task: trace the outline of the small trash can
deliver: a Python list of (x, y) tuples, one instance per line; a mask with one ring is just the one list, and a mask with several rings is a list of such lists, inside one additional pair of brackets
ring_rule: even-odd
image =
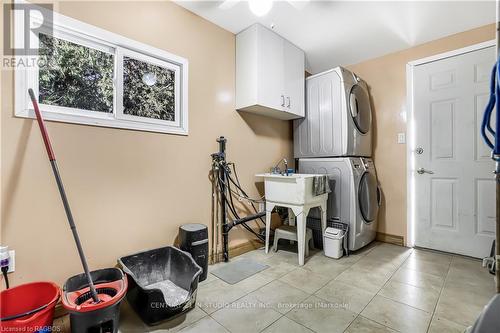
[(209, 243), (208, 238), (208, 230), (207, 225), (190, 223), (192, 224), (183, 224), (179, 229), (180, 249), (184, 251), (189, 252), (195, 261), (203, 270), (199, 278), (199, 282), (203, 281), (207, 278), (208, 270)]
[(345, 231), (338, 229), (329, 227), (325, 229), (324, 238), (324, 252), (325, 256), (337, 259), (341, 258), (343, 255), (343, 239), (345, 235)]

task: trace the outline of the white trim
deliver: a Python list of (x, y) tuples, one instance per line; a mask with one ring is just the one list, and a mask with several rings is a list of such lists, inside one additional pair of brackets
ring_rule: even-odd
[(497, 41), (491, 40), (447, 52), (408, 62), (406, 66), (407, 90), (406, 102), (407, 116), (407, 145), (406, 149), (407, 169), (407, 238), (406, 242), (408, 247), (413, 247), (415, 243), (415, 202), (414, 183), (415, 179), (414, 174), (414, 156), (413, 152), (415, 147), (414, 108), (413, 82), (415, 67), (417, 66), (444, 59), (472, 52), (495, 46)]
[(167, 123), (174, 127), (179, 127), (182, 122), (182, 118), (179, 99), (181, 90), (180, 89), (180, 80), (177, 79), (181, 71), (181, 67), (147, 55), (126, 49), (121, 48), (117, 48), (116, 57), (117, 55), (117, 63), (124, 63), (124, 57), (126, 57), (143, 62), (149, 63), (156, 66), (161, 67), (174, 72), (175, 73), (174, 90), (174, 121), (170, 121), (148, 118), (125, 114), (123, 104), (123, 81), (122, 83), (123, 75), (123, 66), (119, 66), (120, 70), (117, 76), (119, 84), (116, 85), (117, 90), (121, 90), (116, 95), (118, 100), (116, 106), (116, 118), (126, 120), (149, 123), (158, 124), (158, 125)]
[(476, 51), (487, 48), (492, 46), (496, 46), (496, 40), (490, 40), (488, 41), (472, 45), (458, 49), (438, 54), (424, 58), (415, 60), (408, 63), (408, 65), (413, 66), (421, 65), (435, 61), (441, 60), (459, 55)]
[[(71, 42), (94, 48), (106, 52), (114, 49), (115, 61), (115, 76), (117, 72), (116, 56), (119, 49), (124, 50), (128, 53), (135, 53), (158, 63), (163, 62), (161, 66), (166, 67), (165, 62), (170, 63), (172, 67), (176, 69), (175, 87), (176, 91), (176, 122), (142, 119), (135, 119), (140, 117), (121, 117), (119, 120), (116, 116), (117, 96), (116, 82), (118, 77), (114, 78), (115, 89), (114, 98), (114, 112), (110, 114), (96, 112), (95, 116), (85, 116), (86, 110), (78, 110), (54, 106), (40, 105), (45, 118), (49, 120), (88, 125), (166, 133), (188, 135), (188, 60), (163, 50), (153, 47), (57, 13), (53, 12), (53, 22), (44, 22), (44, 24), (52, 23), (55, 37), (64, 39)], [(36, 78), (39, 71), (35, 68), (15, 69), (15, 117), (34, 118), (34, 112), (27, 93), (29, 82), (39, 82)], [(17, 38), (22, 34), (23, 29), (17, 22), (14, 33)], [(38, 95), (38, 85), (32, 87)], [(89, 44), (79, 42), (80, 37)], [(19, 3), (27, 3), (24, 1), (15, 1)], [(39, 11), (47, 11), (43, 7)], [(75, 111), (69, 114), (69, 110)]]

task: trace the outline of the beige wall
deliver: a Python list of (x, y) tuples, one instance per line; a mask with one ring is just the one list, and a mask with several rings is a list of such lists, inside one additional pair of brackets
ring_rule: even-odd
[(437, 40), (398, 52), (347, 67), (355, 72), (368, 82), (371, 90), (374, 111), (374, 157), (379, 178), (384, 196), (383, 204), (379, 217), (379, 232), (404, 237), (406, 242), (406, 145), (397, 144), (397, 132), (406, 132), (406, 123), (403, 116), (406, 110), (406, 64), (411, 61), (489, 40), (494, 39), (495, 29), (493, 24)]
[[(289, 123), (234, 111), (235, 39), (234, 35), (172, 3), (164, 2), (117, 2), (62, 3), (56, 8), (63, 14), (184, 57), (189, 60), (189, 137), (50, 122), (48, 127), (89, 263), (93, 269), (115, 265), (117, 257), (144, 249), (173, 244), (179, 225), (190, 222), (210, 223), (211, 214), (211, 184), (208, 179), (211, 162), (210, 154), (218, 149), (215, 139), (220, 135), (227, 136), (229, 159), (237, 163), (241, 180), (253, 195), (257, 195), (254, 174), (265, 171), (282, 157), (292, 155), (291, 128)], [(1, 83), (1, 160), (2, 198), (1, 243), (16, 250), (16, 273), (12, 276), (14, 284), (35, 280), (53, 280), (61, 284), (68, 276), (81, 272), (81, 268), (38, 129), (33, 121), (14, 117), (12, 72), (4, 70)], [(245, 242), (248, 233), (237, 231), (231, 233), (231, 246)], [(230, 101), (225, 101), (223, 96), (230, 96)]]

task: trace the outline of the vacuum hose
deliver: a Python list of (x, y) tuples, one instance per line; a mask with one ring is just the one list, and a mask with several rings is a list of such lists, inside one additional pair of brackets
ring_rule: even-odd
[[(500, 134), (499, 128), (500, 124), (499, 119), (499, 112), (496, 113), (496, 129), (494, 130), (491, 126), (491, 117), (496, 104), (498, 104), (496, 99), (500, 97), (500, 87), (498, 83), (500, 82), (500, 70), (499, 66), (500, 60), (499, 58), (492, 70), (491, 74), (490, 87), (490, 96), (484, 113), (482, 122), (481, 127), (481, 134), (483, 139), (488, 147), (493, 150), (493, 159), (497, 161), (500, 153), (500, 144), (499, 135), (496, 133)], [(493, 143), (488, 133), (490, 133), (493, 137)]]

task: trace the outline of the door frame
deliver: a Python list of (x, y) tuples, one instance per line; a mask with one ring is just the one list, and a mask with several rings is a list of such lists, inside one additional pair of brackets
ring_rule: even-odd
[(491, 47), (496, 45), (496, 40), (490, 40), (485, 42), (480, 43), (461, 48), (420, 59), (408, 62), (406, 66), (407, 91), (406, 110), (407, 135), (406, 154), (407, 164), (406, 168), (407, 172), (407, 223), (406, 246), (411, 247), (415, 247), (415, 172), (415, 160), (413, 152), (415, 148), (415, 134), (416, 132), (414, 118), (414, 100), (413, 91), (414, 71), (417, 66), (436, 61), (472, 52)]

